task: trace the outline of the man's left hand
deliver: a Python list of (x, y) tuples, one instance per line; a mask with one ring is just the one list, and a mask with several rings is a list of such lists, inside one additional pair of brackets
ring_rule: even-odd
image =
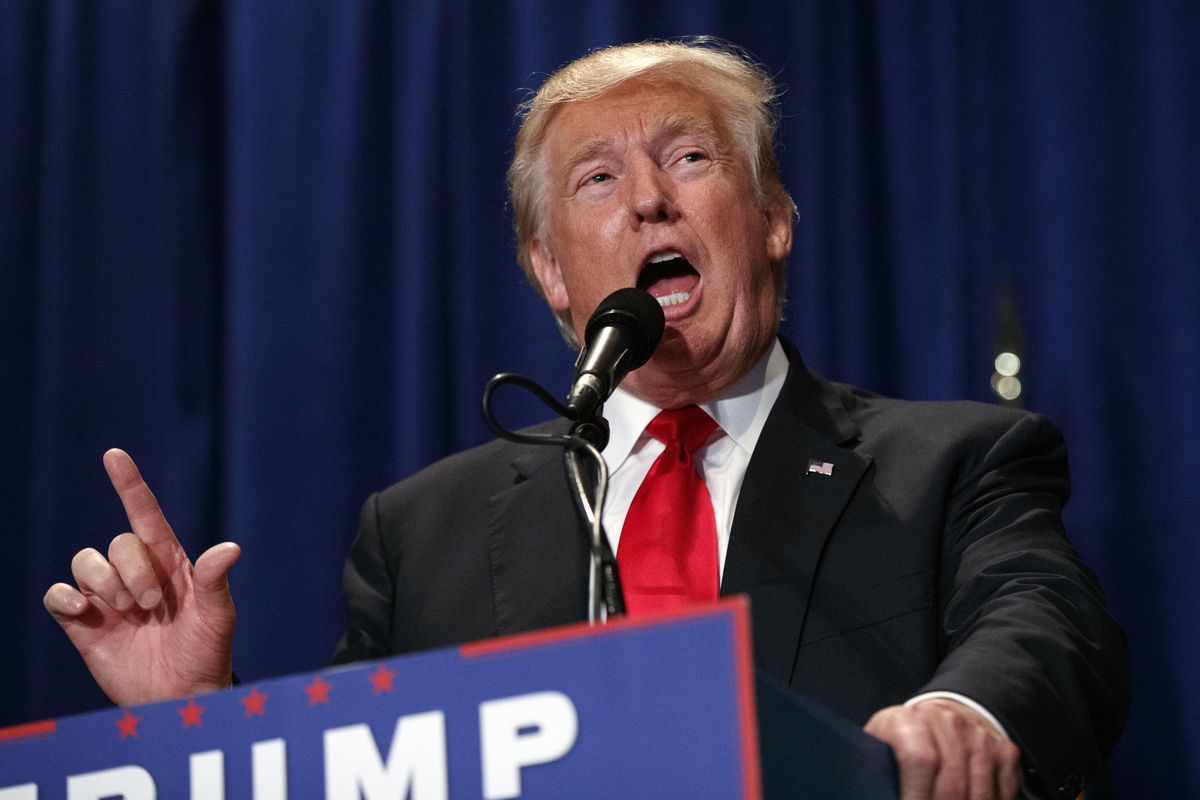
[(899, 768), (902, 800), (1013, 800), (1019, 787), (1019, 750), (984, 717), (965, 705), (948, 699), (937, 698), (920, 702), (910, 706), (893, 706), (877, 711), (863, 729), (892, 746)]

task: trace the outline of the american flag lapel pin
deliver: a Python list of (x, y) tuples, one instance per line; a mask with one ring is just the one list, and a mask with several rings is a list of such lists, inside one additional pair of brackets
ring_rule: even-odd
[(808, 463), (807, 474), (816, 474), (824, 476), (832, 476), (834, 467), (833, 463), (811, 458)]

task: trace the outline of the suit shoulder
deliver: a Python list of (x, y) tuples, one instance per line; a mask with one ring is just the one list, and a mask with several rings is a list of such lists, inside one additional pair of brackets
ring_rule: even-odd
[(912, 447), (924, 443), (936, 448), (959, 446), (989, 448), (1002, 438), (1011, 437), (1041, 442), (1053, 446), (1061, 444), (1061, 434), (1055, 425), (1041, 414), (1021, 409), (968, 400), (907, 400), (888, 397), (846, 384), (830, 383), (850, 417), (859, 425), (864, 442), (903, 440)]
[[(406, 498), (420, 498), (428, 500), (440, 497), (452, 501), (465, 496), (489, 495), (512, 482), (517, 474), (539, 468), (544, 463), (558, 460), (560, 449), (553, 447), (539, 447), (516, 443), (501, 439), (494, 440), (444, 457), (377, 493), (380, 502), (386, 504), (402, 501)], [(555, 420), (524, 429), (522, 433), (561, 433), (562, 422)]]

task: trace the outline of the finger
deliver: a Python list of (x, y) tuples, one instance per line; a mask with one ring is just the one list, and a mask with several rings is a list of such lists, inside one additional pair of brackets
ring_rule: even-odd
[(900, 772), (901, 800), (926, 800), (931, 796), (938, 769), (939, 754), (936, 741), (926, 725), (921, 723), (910, 709), (894, 706), (876, 712), (863, 730), (891, 745)]
[(156, 607), (163, 598), (162, 584), (164, 577), (158, 574), (153, 563), (151, 554), (146, 544), (133, 533), (125, 533), (114, 538), (108, 549), (108, 560), (131, 597), (143, 610), (150, 610)]
[(71, 566), (72, 574), (82, 595), (95, 595), (117, 611), (126, 611), (134, 605), (134, 598), (125, 585), (117, 571), (99, 552), (92, 548), (87, 548), (78, 552), (72, 560)]
[(195, 563), (193, 574), (193, 583), (197, 608), (202, 617), (218, 625), (224, 624), (232, 625), (235, 613), (228, 577), (231, 568), (241, 555), (240, 547), (233, 542), (226, 542), (214, 546), (202, 554)]
[(183, 550), (165, 517), (154, 495), (143, 479), (131, 457), (122, 450), (114, 448), (104, 453), (103, 462), (111, 482), (121, 500), (133, 531), (149, 548), (163, 573), (168, 574), (183, 556)]
[(1003, 797), (998, 792), (999, 786), (998, 782), (996, 754), (995, 750), (986, 743), (980, 742), (981, 746), (971, 751), (968, 756), (969, 761), (968, 770), (970, 785), (969, 800), (993, 800), (998, 797)]
[[(953, 700), (937, 699), (923, 702), (914, 707), (929, 716), (942, 753), (942, 767), (947, 778), (956, 768), (957, 760), (961, 754), (967, 792), (963, 795), (973, 800), (989, 800), (993, 798), (1012, 800), (1019, 788), (1019, 749), (990, 722), (972, 709)], [(944, 793), (958, 797), (953, 779), (942, 783), (943, 777), (939, 776), (936, 797)]]
[(1002, 800), (1011, 800), (1016, 797), (1020, 784), (1020, 750), (1012, 741), (1005, 740), (997, 743), (998, 759), (996, 770), (996, 783), (998, 790), (998, 797)]
[(51, 586), (43, 598), (44, 608), (61, 624), (67, 623), (81, 616), (87, 609), (89, 604), (87, 598), (75, 588), (60, 582)]
[[(925, 708), (920, 710), (937, 744), (939, 755), (939, 764), (932, 797), (939, 798), (954, 798), (958, 800), (974, 797), (971, 769), (971, 758), (982, 742), (975, 743), (975, 732), (967, 720), (955, 713), (937, 708)], [(985, 781), (980, 784), (985, 792), (984, 797), (990, 798), (993, 787), (992, 776), (989, 771)]]
[(1003, 800), (1011, 800), (1012, 794), (1005, 794), (1003, 773), (1007, 765), (1006, 757), (1008, 749), (1015, 751), (1015, 747), (988, 724), (977, 722), (971, 728), (969, 762), (970, 796), (971, 800), (992, 800), (996, 798)]
[(938, 776), (939, 754), (936, 742), (926, 729), (914, 729), (907, 730), (898, 748), (893, 745), (900, 771), (901, 783), (901, 800), (925, 800), (931, 797)]

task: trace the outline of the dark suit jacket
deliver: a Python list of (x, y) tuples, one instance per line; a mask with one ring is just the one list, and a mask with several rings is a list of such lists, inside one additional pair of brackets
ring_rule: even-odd
[[(1107, 613), (1098, 583), (1065, 538), (1059, 510), (1069, 494), (1065, 446), (1054, 426), (1034, 415), (984, 404), (909, 402), (884, 398), (812, 376), (788, 344), (791, 368), (748, 467), (733, 522), (721, 593), (750, 595), (757, 665), (857, 721), (923, 691), (950, 690), (971, 697), (992, 711), (1022, 749), (1027, 785), (1048, 796), (1072, 798), (1114, 743), (1128, 706), (1125, 637)], [(444, 460), (367, 500), (343, 579), (350, 623), (334, 660), (341, 662), (419, 650), (585, 619), (588, 543), (565, 481), (560, 451), (497, 441)], [(813, 459), (835, 465), (830, 476), (807, 472)]]

